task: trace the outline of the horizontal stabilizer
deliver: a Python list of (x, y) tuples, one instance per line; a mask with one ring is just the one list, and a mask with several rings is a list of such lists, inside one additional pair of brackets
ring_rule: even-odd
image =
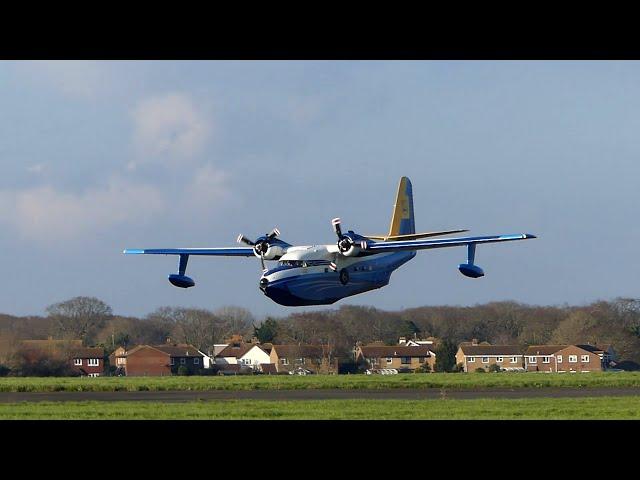
[(462, 233), (470, 230), (464, 229), (457, 229), (455, 230), (439, 231), (419, 233), (399, 235), (386, 236), (378, 235), (364, 235), (368, 238), (374, 240), (389, 241), (412, 240), (431, 237), (442, 236), (457, 233)]

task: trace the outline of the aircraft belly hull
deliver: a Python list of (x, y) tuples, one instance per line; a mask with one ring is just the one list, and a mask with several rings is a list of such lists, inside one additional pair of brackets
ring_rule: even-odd
[(379, 288), (387, 284), (389, 279), (387, 275), (382, 278), (378, 275), (373, 275), (365, 273), (351, 275), (348, 283), (344, 285), (340, 282), (338, 273), (328, 273), (310, 274), (287, 278), (270, 284), (265, 288), (264, 293), (276, 303), (287, 306), (324, 305), (332, 304), (343, 298)]

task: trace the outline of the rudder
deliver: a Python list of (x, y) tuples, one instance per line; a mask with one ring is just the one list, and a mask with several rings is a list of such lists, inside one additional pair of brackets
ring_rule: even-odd
[(389, 232), (389, 236), (393, 236), (411, 234), (415, 233), (414, 212), (412, 190), (412, 185), (408, 177), (401, 177), (395, 203)]

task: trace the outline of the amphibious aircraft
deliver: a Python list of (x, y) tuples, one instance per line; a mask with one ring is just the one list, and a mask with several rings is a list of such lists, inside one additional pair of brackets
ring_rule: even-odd
[[(467, 261), (457, 267), (466, 277), (477, 278), (484, 276), (484, 272), (475, 262), (476, 246), (484, 244), (537, 238), (534, 234), (521, 234), (444, 238), (435, 238), (469, 231), (462, 229), (416, 233), (415, 228), (412, 185), (408, 177), (401, 177), (398, 189), (388, 235), (362, 235), (350, 230), (343, 232), (340, 219), (336, 218), (331, 221), (337, 239), (336, 243), (325, 245), (295, 246), (280, 239), (280, 232), (277, 228), (253, 241), (240, 233), (236, 242), (247, 245), (242, 247), (208, 248), (125, 249), (124, 254), (178, 255), (179, 259), (178, 273), (168, 275), (169, 282), (179, 288), (193, 287), (196, 282), (185, 274), (190, 256), (208, 256), (259, 257), (262, 267), (262, 273), (259, 283), (260, 290), (276, 303), (287, 306), (320, 305), (333, 303), (343, 298), (383, 287), (389, 283), (392, 272), (413, 258), (418, 250), (463, 246), (467, 246)], [(274, 267), (267, 268), (264, 261), (278, 261)]]

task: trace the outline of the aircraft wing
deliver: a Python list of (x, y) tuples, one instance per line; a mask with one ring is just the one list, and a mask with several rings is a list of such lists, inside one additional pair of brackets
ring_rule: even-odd
[(169, 255), (190, 255), (213, 256), (239, 256), (250, 257), (254, 256), (254, 250), (250, 247), (229, 247), (227, 248), (185, 248), (163, 249), (126, 249), (122, 252), (125, 254), (146, 254)]
[(394, 241), (378, 242), (366, 242), (365, 252), (387, 252), (428, 249), (440, 248), (491, 243), (520, 240), (535, 238), (537, 236), (530, 234), (513, 234), (511, 235), (498, 235), (470, 237), (463, 237), (433, 240)]

